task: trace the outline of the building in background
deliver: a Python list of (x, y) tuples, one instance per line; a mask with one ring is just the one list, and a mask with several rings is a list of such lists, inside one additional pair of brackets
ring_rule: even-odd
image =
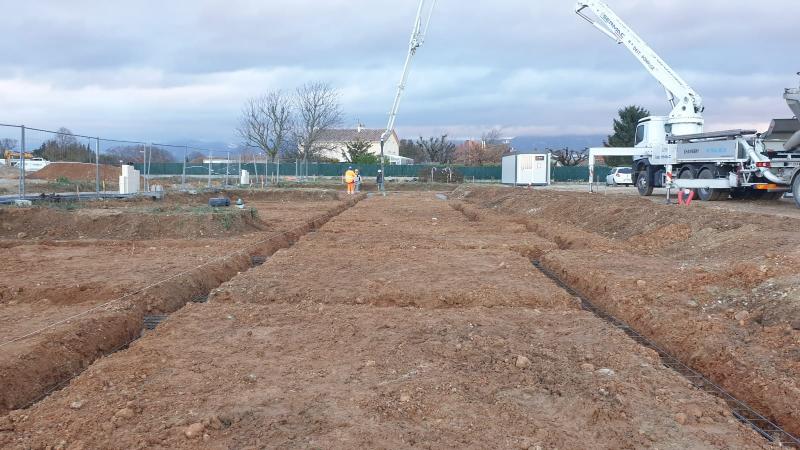
[[(369, 129), (360, 125), (354, 129), (334, 129), (325, 131), (316, 145), (318, 150), (318, 156), (325, 158), (345, 162), (346, 145), (351, 142), (362, 141), (370, 144), (369, 152), (378, 156), (380, 155), (380, 138), (385, 130)], [(413, 164), (414, 160), (400, 156), (400, 149), (398, 135), (393, 131), (384, 144), (384, 154), (390, 164), (402, 165), (405, 164)]]

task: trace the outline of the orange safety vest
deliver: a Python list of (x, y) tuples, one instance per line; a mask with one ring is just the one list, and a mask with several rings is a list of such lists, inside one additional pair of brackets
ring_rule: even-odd
[(345, 174), (345, 182), (349, 184), (354, 182), (356, 177), (354, 171), (350, 170), (347, 170)]

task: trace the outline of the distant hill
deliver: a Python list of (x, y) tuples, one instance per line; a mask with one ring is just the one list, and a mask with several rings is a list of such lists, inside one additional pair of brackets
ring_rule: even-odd
[(590, 147), (602, 147), (603, 143), (607, 136), (603, 135), (564, 135), (560, 136), (522, 136), (514, 138), (511, 143), (513, 148), (518, 150), (549, 149), (569, 148), (578, 150)]
[(165, 147), (163, 148), (173, 154), (177, 160), (181, 159), (184, 151), (181, 147), (185, 145), (189, 145), (189, 154), (198, 151), (197, 149), (212, 150), (215, 157), (224, 157), (229, 151), (232, 158), (240, 153), (243, 149), (238, 145), (232, 147), (222, 142), (189, 140), (176, 140), (174, 141), (164, 142), (171, 146), (179, 146), (177, 147)]

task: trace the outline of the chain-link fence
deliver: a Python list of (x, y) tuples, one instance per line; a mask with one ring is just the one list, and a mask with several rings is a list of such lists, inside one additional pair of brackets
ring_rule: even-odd
[[(460, 173), (465, 181), (477, 181), (500, 182), (502, 174), (501, 166), (477, 166), (413, 165), (386, 165), (385, 169), (387, 177), (410, 178), (419, 178), (423, 172), (429, 173), (432, 169), (439, 170), (450, 168)], [(279, 168), (282, 179), (300, 179), (307, 173), (309, 177), (341, 177), (349, 167), (357, 168), (364, 177), (375, 177), (380, 165), (340, 163), (321, 163), (311, 162), (307, 163), (308, 169), (305, 174), (301, 166), (302, 162), (286, 161)], [(586, 182), (589, 177), (589, 168), (585, 166), (576, 167), (553, 167), (553, 180), (557, 182)], [(265, 169), (265, 163), (241, 163), (233, 161), (233, 168), (226, 168), (226, 164), (216, 163), (212, 165), (212, 174), (238, 173), (237, 170), (246, 170), (251, 174), (263, 174)], [(176, 163), (153, 163), (150, 167), (150, 174), (154, 177), (179, 175), (183, 165)], [(187, 173), (193, 176), (201, 176), (206, 174), (208, 170), (207, 165), (189, 167)], [(611, 168), (598, 166), (595, 169), (595, 176), (602, 181), (611, 172)], [(278, 172), (278, 167), (271, 163), (268, 171), (272, 180)], [(142, 169), (142, 165), (136, 165), (137, 169)]]
[[(338, 178), (350, 167), (358, 168), (364, 177), (375, 177), (380, 165), (269, 160), (265, 153), (245, 152), (232, 152), (227, 149), (213, 149), (129, 140), (121, 140), (77, 134), (66, 129), (48, 130), (17, 125), (0, 124), (0, 196), (27, 198), (45, 195), (106, 195), (120, 192), (121, 166), (131, 164), (139, 173), (139, 191), (151, 192), (155, 190), (229, 187), (244, 184), (263, 188), (282, 181), (301, 181), (318, 178)], [(389, 178), (417, 179), (434, 170), (454, 171), (466, 182), (498, 182), (502, 179), (501, 166), (409, 165), (387, 165), (385, 176)], [(588, 180), (588, 167), (553, 167), (552, 179), (556, 182), (580, 182)], [(595, 174), (602, 181), (611, 169), (597, 166)]]
[(226, 154), (226, 151), (143, 141), (111, 139), (74, 133), (66, 129), (48, 130), (20, 125), (0, 124), (0, 195), (15, 195), (22, 198), (53, 194), (95, 195), (119, 192), (119, 183), (122, 165), (134, 165), (140, 172), (140, 190), (149, 191), (156, 188), (151, 171), (153, 164), (171, 163), (178, 168), (170, 173), (176, 177), (168, 182), (172, 186), (187, 186), (187, 176), (197, 170), (195, 166), (201, 166), (203, 174), (214, 174), (212, 167), (216, 157)]

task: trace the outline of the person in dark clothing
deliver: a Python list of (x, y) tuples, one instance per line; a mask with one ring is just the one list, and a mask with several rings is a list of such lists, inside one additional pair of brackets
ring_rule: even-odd
[(376, 181), (379, 191), (382, 192), (384, 191), (384, 176), (383, 171), (379, 169), (377, 174)]

